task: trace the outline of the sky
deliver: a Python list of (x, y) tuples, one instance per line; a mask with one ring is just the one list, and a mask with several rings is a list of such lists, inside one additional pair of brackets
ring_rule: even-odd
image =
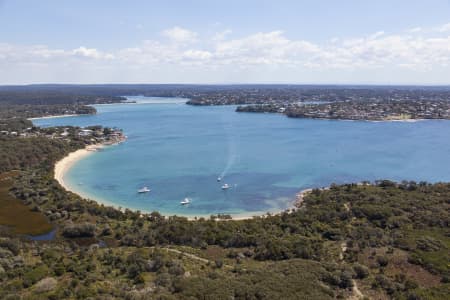
[(173, 0), (157, 1), (79, 0), (75, 1), (53, 0), (0, 0), (0, 85), (42, 83), (171, 83), (229, 84), (234, 83), (343, 84), (399, 84), (450, 85), (450, 0), (383, 0), (373, 1), (351, 0), (226, 0)]

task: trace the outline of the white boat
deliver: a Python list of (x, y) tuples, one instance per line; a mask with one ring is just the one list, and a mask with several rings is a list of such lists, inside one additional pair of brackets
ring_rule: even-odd
[(185, 205), (190, 204), (190, 199), (189, 198), (185, 198), (184, 200), (180, 202), (181, 205)]
[(223, 184), (225, 185), (222, 185), (222, 190), (226, 190), (230, 188), (231, 186), (227, 184)]
[(219, 182), (223, 179), (220, 177), (218, 177), (217, 180)]
[(146, 187), (142, 187), (142, 188), (138, 190), (138, 193), (146, 193), (151, 191), (148, 187), (144, 186)]

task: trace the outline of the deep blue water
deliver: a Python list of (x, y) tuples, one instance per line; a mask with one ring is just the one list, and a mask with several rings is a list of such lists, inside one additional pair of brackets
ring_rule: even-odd
[[(146, 211), (157, 210), (166, 214), (191, 215), (206, 215), (214, 213), (252, 213), (283, 210), (291, 204), (297, 192), (305, 188), (327, 186), (333, 183), (341, 183), (380, 179), (428, 181), (450, 181), (450, 121), (388, 122), (363, 122), (303, 119), (292, 119), (276, 114), (236, 113), (234, 106), (209, 107), (196, 107), (183, 104), (182, 99), (159, 99), (163, 103), (98, 105), (98, 115), (34, 120), (39, 126), (70, 125), (84, 126), (96, 124), (121, 127), (129, 138), (126, 142), (93, 154), (76, 164), (66, 175), (65, 179), (75, 190), (94, 199), (102, 199), (119, 206)], [(147, 194), (137, 194), (136, 190), (143, 186), (148, 186), (153, 190)], [(186, 197), (192, 198), (192, 204), (183, 207), (178, 203)], [(233, 187), (225, 192), (220, 189), (222, 183), (228, 183)], [(225, 177), (220, 184), (216, 180), (222, 173)], [(143, 97), (131, 97), (138, 100)]]

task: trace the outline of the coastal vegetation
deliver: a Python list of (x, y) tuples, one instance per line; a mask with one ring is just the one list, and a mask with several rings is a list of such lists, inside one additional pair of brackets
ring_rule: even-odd
[(60, 115), (85, 114), (95, 114), (97, 110), (93, 107), (88, 105), (96, 104), (117, 103), (127, 99), (117, 96), (90, 95), (84, 94), (75, 94), (56, 87), (51, 89), (30, 88), (18, 89), (11, 87), (0, 87), (0, 119), (29, 118), (49, 116)]
[(34, 85), (28, 86), (4, 86), (0, 87), (0, 104), (21, 105), (45, 105), (76, 104), (93, 104), (116, 103), (125, 100), (125, 98), (118, 96), (112, 96), (107, 94), (87, 93), (83, 92), (79, 89), (75, 92), (69, 88), (65, 88), (64, 85), (48, 85), (46, 86)]
[(75, 150), (84, 147), (84, 141), (75, 139), (68, 142), (57, 139), (52, 139), (41, 137), (20, 138), (7, 136), (3, 137), (0, 136), (0, 147), (2, 151), (0, 154), (0, 172), (4, 172), (10, 170), (16, 170), (42, 166), (48, 168), (54, 163), (56, 159), (61, 158), (67, 153)]
[(79, 104), (66, 104), (44, 105), (34, 105), (27, 104), (23, 105), (11, 104), (4, 104), (0, 103), (0, 119), (13, 119), (17, 117), (15, 116), (20, 116), (24, 118), (30, 118), (51, 116), (60, 115), (67, 115), (90, 114), (95, 114), (97, 110), (93, 107)]
[[(20, 112), (16, 117), (1, 120), (5, 133), (0, 140), (0, 299), (335, 299), (445, 299), (450, 293), (450, 238), (449, 234), (450, 212), (450, 183), (396, 182), (385, 180), (356, 184), (332, 185), (326, 189), (316, 189), (303, 193), (296, 209), (242, 220), (234, 220), (224, 215), (191, 221), (181, 216), (164, 216), (157, 212), (147, 213), (109, 207), (67, 191), (54, 179), (54, 164), (68, 154), (88, 145), (115, 141), (120, 130), (95, 126), (87, 128), (70, 127), (38, 128), (29, 123), (26, 112)], [(45, 233), (56, 229), (55, 237), (40, 241), (28, 236)]]
[(0, 87), (0, 103), (17, 104), (86, 104), (114, 103), (126, 100), (122, 95), (134, 96), (139, 95), (151, 97), (179, 97), (189, 99), (188, 104), (195, 105), (231, 105), (254, 104), (295, 104), (299, 102), (344, 102), (348, 101), (357, 102), (410, 101), (448, 101), (450, 97), (450, 90), (447, 86), (435, 87), (407, 86), (366, 86), (362, 85), (348, 86), (324, 85), (284, 85), (280, 84), (254, 85), (250, 84), (240, 85), (197, 85), (175, 84), (120, 84), (98, 85), (49, 85), (7, 86)]
[[(409, 182), (396, 183), (384, 180), (369, 184), (332, 185), (328, 190), (315, 189), (305, 195), (298, 210), (244, 220), (217, 221), (215, 217), (190, 221), (183, 217), (165, 217), (156, 212), (149, 214), (107, 207), (65, 191), (53, 178), (51, 169), (44, 166), (23, 166), (9, 192), (34, 212), (41, 213), (59, 232), (54, 240), (37, 244), (26, 240), (4, 227), (2, 250), (5, 254), (1, 262), (3, 270), (1, 296), (6, 298), (19, 294), (26, 298), (36, 293), (44, 298), (79, 298), (94, 297), (139, 299), (164, 297), (182, 299), (212, 297), (216, 299), (239, 298), (328, 299), (353, 295), (354, 285), (368, 297), (406, 299), (440, 299), (449, 292), (449, 270), (448, 266), (450, 241), (448, 236), (450, 184), (443, 183), (433, 184)], [(43, 161), (53, 162), (65, 154), (56, 153), (53, 160), (43, 156)]]
[(10, 193), (14, 179), (18, 175), (18, 171), (12, 171), (8, 172), (0, 173), (0, 224), (7, 227), (13, 234), (22, 234), (35, 235), (47, 233), (53, 228), (47, 218), (41, 213), (30, 210), (30, 208), (21, 201), (13, 197)]

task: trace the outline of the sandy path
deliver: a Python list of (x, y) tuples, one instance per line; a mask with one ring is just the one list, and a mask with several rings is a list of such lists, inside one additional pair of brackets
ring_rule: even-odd
[[(352, 281), (353, 285), (352, 290), (352, 295), (351, 295), (346, 299), (353, 300), (357, 300), (362, 299), (365, 297), (364, 296), (361, 291), (360, 291), (356, 281), (353, 278)], [(344, 259), (344, 253), (346, 252), (347, 248), (347, 244), (346, 242), (342, 242), (340, 246), (341, 246), (341, 251), (339, 254), (339, 258), (342, 262)], [(347, 203), (344, 204), (347, 210), (348, 206)]]
[(161, 248), (169, 252), (177, 253), (178, 254), (182, 254), (182, 255), (190, 258), (196, 260), (200, 261), (204, 263), (209, 263), (210, 261), (208, 259), (202, 258), (196, 255), (189, 253), (181, 251), (176, 249), (168, 248)]
[[(167, 250), (166, 251), (178, 254), (180, 254), (189, 258), (195, 260), (205, 263), (209, 263), (211, 264), (215, 263), (215, 262), (198, 256), (194, 254), (189, 253), (175, 249), (171, 248), (160, 248), (165, 250)], [(231, 269), (234, 267), (224, 263), (222, 267)]]

